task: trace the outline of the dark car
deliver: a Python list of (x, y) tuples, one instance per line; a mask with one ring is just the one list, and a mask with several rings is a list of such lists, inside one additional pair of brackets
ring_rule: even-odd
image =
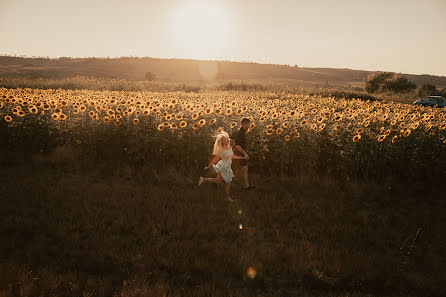
[(432, 107), (436, 105), (438, 106), (436, 107), (442, 108), (446, 106), (446, 100), (444, 97), (440, 96), (429, 96), (422, 99), (414, 101), (414, 105), (430, 106)]

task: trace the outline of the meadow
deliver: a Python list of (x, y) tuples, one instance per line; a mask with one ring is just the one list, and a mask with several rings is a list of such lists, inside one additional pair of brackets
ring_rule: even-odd
[[(24, 88), (0, 88), (1, 236), (0, 296), (34, 296), (45, 295), (80, 296), (438, 296), (446, 294), (445, 247), (446, 207), (443, 182), (446, 174), (446, 114), (444, 110), (387, 101), (287, 92), (270, 88), (255, 90), (206, 90), (201, 92), (128, 90), (48, 89)], [(232, 187), (236, 201), (232, 204), (225, 203), (220, 186), (197, 188), (198, 177), (211, 158), (213, 135), (221, 129), (231, 133), (238, 129), (242, 117), (250, 117), (252, 124), (247, 134), (250, 178), (256, 189), (245, 194), (236, 181)]]

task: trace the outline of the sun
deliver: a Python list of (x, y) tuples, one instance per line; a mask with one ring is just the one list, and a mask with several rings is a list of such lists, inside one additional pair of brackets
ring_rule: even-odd
[(222, 55), (230, 42), (230, 37), (232, 26), (229, 15), (220, 1), (212, 0), (194, 0), (192, 1), (185, 1), (174, 10), (172, 23), (172, 34), (176, 45), (178, 46), (182, 56), (200, 59), (210, 59)]

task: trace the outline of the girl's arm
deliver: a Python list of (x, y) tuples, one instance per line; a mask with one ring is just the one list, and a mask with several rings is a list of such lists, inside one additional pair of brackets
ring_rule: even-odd
[(233, 154), (232, 159), (247, 159), (243, 156), (240, 156), (234, 155)]
[(210, 161), (209, 165), (204, 168), (206, 170), (210, 168), (212, 164), (216, 164), (221, 158), (221, 157), (217, 155)]

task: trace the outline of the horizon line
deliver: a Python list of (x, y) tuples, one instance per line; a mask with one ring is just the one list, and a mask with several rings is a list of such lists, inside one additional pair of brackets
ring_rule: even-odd
[(258, 64), (263, 65), (286, 66), (293, 68), (304, 69), (302, 68), (319, 69), (324, 69), (347, 70), (355, 71), (376, 72), (389, 72), (397, 74), (417, 75), (422, 76), (428, 75), (429, 76), (442, 77), (446, 77), (446, 75), (440, 75), (425, 73), (420, 74), (414, 73), (405, 73), (392, 71), (378, 70), (354, 69), (350, 68), (322, 67), (318, 67), (304, 66), (302, 67), (297, 64), (292, 65), (290, 64), (284, 64), (268, 63), (264, 62), (243, 60), (237, 61), (238, 60), (214, 59), (202, 59), (180, 58), (173, 57), (167, 58), (158, 57), (140, 56), (131, 56), (133, 55), (125, 56), (86, 56), (82, 57), (78, 56), (40, 56), (21, 54), (0, 54), (0, 57), (9, 57), (39, 59), (51, 59), (55, 60), (63, 58), (78, 59), (110, 59), (133, 58), (145, 58), (163, 60), (185, 60), (192, 61), (215, 62), (244, 63)]

